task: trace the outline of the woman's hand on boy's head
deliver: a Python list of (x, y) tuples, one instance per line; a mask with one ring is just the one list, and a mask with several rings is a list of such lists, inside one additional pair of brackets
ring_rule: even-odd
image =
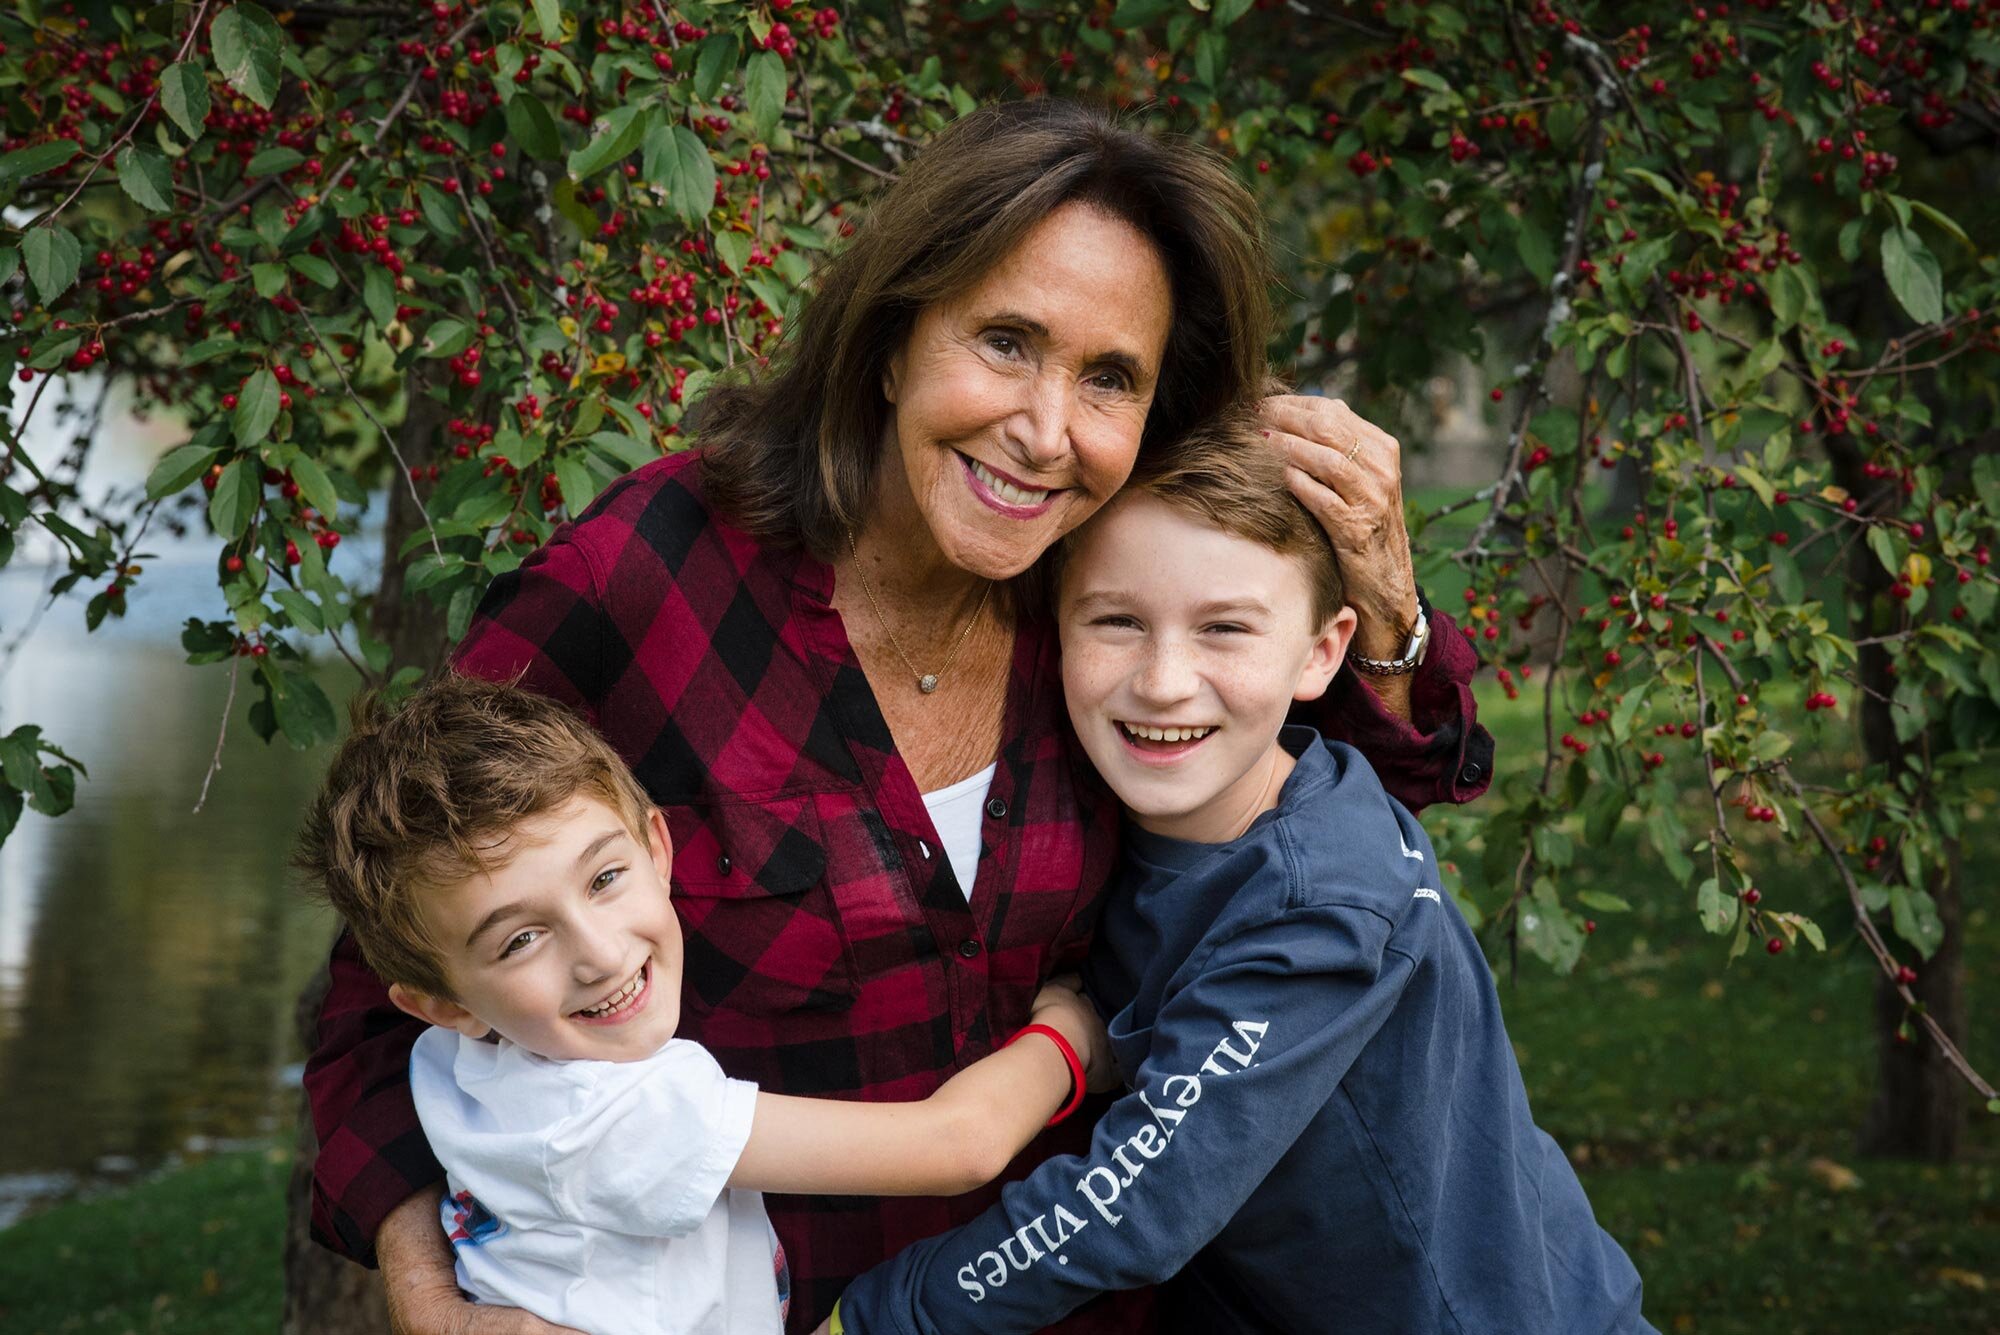
[(1038, 994), (1032, 1009), (1031, 1021), (1052, 1026), (1071, 1043), (1084, 1067), (1086, 1088), (1093, 1092), (1111, 1087), (1116, 1082), (1117, 1074), (1106, 1031), (1093, 1005), (1077, 989), (1081, 982), (1072, 975), (1049, 981)]
[(1399, 657), (1417, 611), (1416, 586), (1402, 502), (1399, 445), (1395, 438), (1360, 416), (1340, 399), (1281, 394), (1264, 399), (1259, 409), (1273, 445), (1284, 452), (1291, 489), (1325, 529), (1342, 567), (1347, 599), (1361, 617), (1355, 645), (1370, 656)]

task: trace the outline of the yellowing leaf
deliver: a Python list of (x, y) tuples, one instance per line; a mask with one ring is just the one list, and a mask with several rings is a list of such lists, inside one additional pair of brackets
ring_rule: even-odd
[(1829, 485), (1821, 489), (1819, 494), (1821, 498), (1833, 504), (1838, 505), (1848, 499), (1849, 494), (1844, 488), (1833, 485)]
[(1808, 1173), (1817, 1181), (1831, 1191), (1848, 1191), (1858, 1189), (1863, 1182), (1851, 1169), (1824, 1157), (1815, 1157), (1806, 1164)]
[(1928, 557), (1918, 552), (1912, 552), (1906, 558), (1902, 572), (1903, 581), (1912, 588), (1922, 587), (1930, 579), (1932, 566)]
[(1937, 1273), (1937, 1279), (1940, 1284), (1947, 1284), (1983, 1293), (1989, 1291), (1989, 1282), (1983, 1274), (1948, 1267), (1940, 1269)]
[(626, 359), (622, 353), (614, 352), (607, 352), (596, 355), (592, 368), (593, 374), (608, 375), (624, 370), (626, 366)]

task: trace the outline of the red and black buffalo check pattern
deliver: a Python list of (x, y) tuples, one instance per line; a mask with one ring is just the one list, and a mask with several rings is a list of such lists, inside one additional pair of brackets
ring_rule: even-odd
[[(883, 1100), (920, 1099), (1024, 1023), (1041, 979), (1079, 962), (1114, 855), (1118, 815), (1067, 731), (1053, 626), (1031, 619), (1020, 626), (978, 874), (966, 901), (833, 607), (831, 568), (800, 552), (773, 550), (715, 517), (704, 503), (690, 453), (635, 470), (489, 592), (456, 658), (457, 670), (503, 679), (525, 669), (525, 685), (578, 707), (614, 744), (667, 815), (676, 849), (672, 885), (687, 937), (682, 1036), (704, 1043), (730, 1074), (783, 1093)], [(380, 1220), (415, 1190), (443, 1176), (423, 1138), (407, 1090), (408, 1051), (422, 1025), (396, 1011), (344, 935), (306, 1081), (322, 1146), (314, 1176), (314, 1230), (321, 1242), (368, 1264)], [(1472, 720), (1472, 652), (1441, 615), (1416, 689), (1422, 733), (1382, 713), (1368, 689), (1344, 679), (1311, 720), (1360, 746), (1408, 805), (1466, 799), (1484, 788), (1492, 741)], [(968, 1220), (994, 1198), (998, 1186), (953, 1200), (771, 1197), (766, 1204), (792, 1265), (791, 1331), (811, 1331), (851, 1277), (910, 1242)], [(1087, 1143), (1085, 1117), (1040, 1139), (1015, 1165), (1017, 1177), (1050, 1154)], [(1061, 1329), (1130, 1329), (1131, 1308), (1097, 1304)]]

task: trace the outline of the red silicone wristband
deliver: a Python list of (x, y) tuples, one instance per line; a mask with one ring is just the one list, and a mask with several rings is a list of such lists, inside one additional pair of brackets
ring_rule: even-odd
[(1002, 1046), (1009, 1046), (1028, 1034), (1040, 1034), (1050, 1039), (1057, 1047), (1069, 1068), (1072, 1082), (1072, 1091), (1068, 1100), (1049, 1121), (1046, 1125), (1053, 1126), (1070, 1116), (1082, 1102), (1086, 1092), (1083, 1066), (1076, 1052), (1066, 1038), (1052, 1026), (1033, 1022), (1018, 1031)]

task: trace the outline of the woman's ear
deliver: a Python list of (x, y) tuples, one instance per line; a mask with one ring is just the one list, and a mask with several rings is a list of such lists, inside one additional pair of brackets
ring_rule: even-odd
[(881, 380), (882, 395), (889, 404), (894, 405), (898, 404), (899, 386), (903, 377), (905, 356), (903, 348), (899, 347), (884, 363)]
[(1318, 699), (1326, 690), (1342, 664), (1358, 622), (1358, 616), (1352, 607), (1344, 606), (1321, 627), (1314, 640), (1294, 693), (1294, 699), (1302, 702)]
[(490, 1031), (490, 1027), (456, 1002), (406, 987), (399, 983), (391, 983), (388, 994), (392, 1004), (406, 1013), (439, 1027), (451, 1029), (473, 1039), (483, 1039)]

